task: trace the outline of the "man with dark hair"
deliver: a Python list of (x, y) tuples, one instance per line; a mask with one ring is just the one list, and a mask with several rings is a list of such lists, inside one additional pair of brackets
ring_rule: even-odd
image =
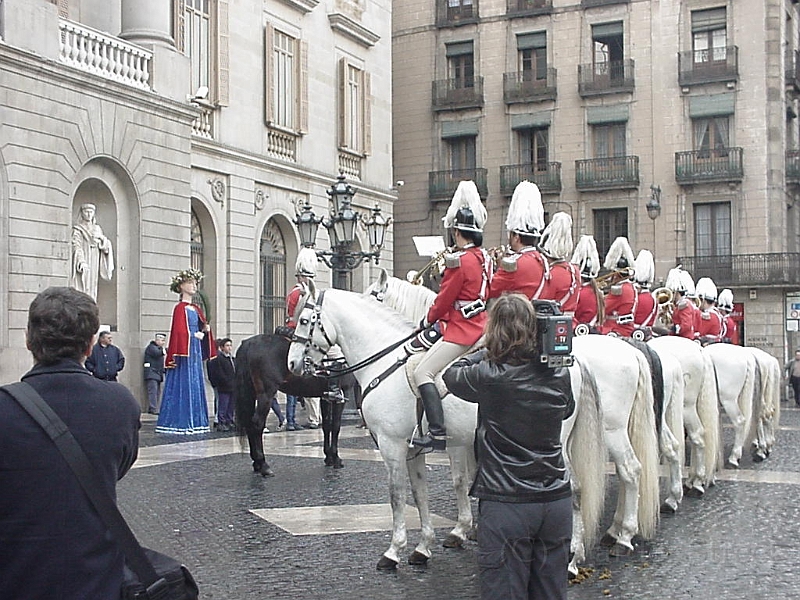
[(162, 383), (164, 380), (166, 351), (164, 347), (166, 340), (166, 334), (162, 333), (156, 333), (154, 339), (150, 342), (145, 350), (143, 367), (144, 371), (144, 378), (146, 386), (148, 398), (148, 413), (157, 415), (160, 403)]
[[(123, 555), (50, 438), (34, 420), (5, 392), (0, 391), (0, 420), (3, 424), (0, 449), (0, 598), (83, 600), (89, 598), (119, 598), (123, 576)], [(140, 404), (123, 385), (94, 379), (82, 364), (91, 352), (94, 335), (99, 328), (98, 307), (90, 296), (71, 288), (51, 287), (40, 293), (30, 305), (27, 330), (27, 344), (36, 364), (22, 379), (33, 387), (64, 422), (88, 457), (105, 493), (116, 499), (116, 482), (126, 474), (137, 457)]]
[(120, 349), (112, 344), (113, 340), (112, 334), (108, 331), (102, 331), (99, 335), (98, 342), (93, 348), (90, 356), (86, 359), (85, 363), (86, 369), (90, 371), (96, 378), (108, 381), (117, 381), (117, 375), (124, 367), (125, 359)]
[(235, 384), (235, 365), (232, 353), (233, 349), (233, 344), (230, 338), (225, 337), (217, 340), (218, 351), (215, 359), (207, 361), (208, 379), (217, 394), (217, 419), (216, 430), (221, 431), (230, 431), (234, 426), (234, 406), (232, 397)]

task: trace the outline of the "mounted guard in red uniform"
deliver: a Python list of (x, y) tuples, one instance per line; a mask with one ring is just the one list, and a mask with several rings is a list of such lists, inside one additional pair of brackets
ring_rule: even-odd
[(664, 285), (673, 292), (672, 324), (669, 334), (683, 337), (690, 340), (695, 340), (694, 318), (696, 307), (693, 301), (689, 299), (688, 294), (694, 294), (695, 290), (693, 281), (690, 274), (679, 266), (670, 270)]
[(600, 269), (600, 262), (595, 240), (592, 235), (582, 235), (577, 244), (571, 260), (573, 264), (577, 265), (580, 271), (582, 281), (575, 312), (573, 319), (573, 328), (576, 335), (585, 335), (589, 333), (599, 333), (599, 328), (604, 320), (604, 304), (603, 295), (596, 282), (596, 278)]
[(655, 276), (655, 267), (652, 253), (648, 250), (642, 248), (634, 261), (634, 278), (637, 295), (637, 303), (634, 315), (634, 324), (636, 329), (643, 332), (643, 339), (648, 339), (652, 334), (652, 328), (655, 324), (659, 309), (658, 302), (650, 289)]
[(732, 314), (734, 306), (734, 299), (732, 291), (726, 288), (719, 293), (717, 304), (719, 310), (723, 317), (722, 342), (738, 345), (740, 344), (739, 336), (738, 323), (733, 319)]
[(439, 291), (426, 316), (420, 324), (420, 330), (436, 324), (443, 336), (432, 345), (414, 371), (414, 377), (429, 424), (428, 433), (411, 441), (414, 445), (444, 450), (446, 433), (442, 403), (434, 381), (435, 376), (449, 364), (467, 352), (482, 336), (487, 318), (485, 307), (492, 277), (493, 265), (488, 253), (482, 248), (484, 227), (487, 215), (474, 181), (461, 181), (458, 186), (444, 220), (445, 229), (451, 230), (455, 249), (445, 257), (445, 267)]
[(717, 293), (717, 289), (711, 278), (705, 277), (697, 281), (696, 292), (702, 303), (701, 310), (701, 317), (699, 323), (699, 327), (695, 330), (695, 335), (702, 345), (707, 345), (711, 343), (721, 342), (724, 319), (716, 307)]
[(604, 298), (605, 308), (605, 319), (601, 330), (603, 334), (625, 337), (631, 337), (634, 330), (634, 315), (637, 303), (637, 293), (632, 281), (634, 260), (633, 253), (626, 237), (617, 237), (609, 249), (603, 266), (610, 271), (626, 270), (630, 273), (629, 277), (610, 287)]
[(533, 299), (553, 300), (558, 303), (563, 313), (573, 316), (577, 306), (580, 289), (580, 274), (578, 266), (568, 261), (573, 251), (572, 222), (571, 216), (564, 212), (557, 212), (551, 219), (550, 223), (543, 232), (539, 250), (546, 259), (544, 280), (538, 293), (534, 294)]

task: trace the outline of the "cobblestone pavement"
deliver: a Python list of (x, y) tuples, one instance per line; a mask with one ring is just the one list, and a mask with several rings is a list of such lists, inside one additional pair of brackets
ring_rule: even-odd
[[(341, 449), (346, 468), (336, 471), (322, 465), (320, 430), (267, 434), (264, 439), (276, 477), (264, 479), (252, 472), (249, 458), (231, 433), (188, 437), (154, 435), (154, 419), (144, 414), (140, 460), (119, 485), (119, 504), (142, 543), (185, 561), (199, 582), (203, 599), (414, 599), (429, 598), (478, 599), (476, 545), (471, 542), (462, 550), (450, 550), (437, 546), (427, 568), (402, 565), (393, 573), (377, 572), (375, 565), (390, 541), (390, 530), (361, 530), (367, 505), (388, 505), (385, 469), (366, 432), (351, 425), (344, 427)], [(722, 471), (719, 482), (701, 499), (685, 499), (676, 515), (662, 518), (655, 540), (638, 542), (636, 554), (626, 559), (610, 559), (601, 547), (593, 549), (586, 566), (592, 569), (584, 582), (570, 586), (569, 598), (683, 599), (709, 597), (715, 600), (760, 598), (800, 599), (800, 585), (794, 575), (800, 559), (800, 512), (796, 498), (800, 484), (800, 411), (785, 404), (776, 448), (769, 460), (756, 465), (746, 456), (739, 471)], [(355, 532), (296, 535), (250, 511), (326, 506), (341, 512), (335, 522)], [(445, 459), (437, 456), (428, 467), (432, 512), (445, 519), (455, 520), (457, 511)], [(603, 527), (607, 527), (615, 500), (615, 477), (611, 475)], [(409, 555), (420, 533), (409, 526)], [(304, 524), (324, 530), (325, 524), (306, 516)], [(731, 446), (732, 430), (724, 427), (726, 450)], [(445, 527), (436, 529), (440, 540), (450, 529)]]

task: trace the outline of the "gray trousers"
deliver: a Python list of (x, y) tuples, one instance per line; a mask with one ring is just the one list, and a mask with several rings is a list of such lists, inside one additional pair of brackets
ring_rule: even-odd
[(148, 397), (148, 409), (154, 411), (158, 411), (160, 407), (161, 392), (162, 382), (151, 379), (145, 380)]
[(567, 600), (569, 555), (572, 525), (572, 499), (568, 497), (563, 499), (544, 503), (512, 503), (481, 500), (479, 505), (478, 540), (478, 559), (481, 600)]

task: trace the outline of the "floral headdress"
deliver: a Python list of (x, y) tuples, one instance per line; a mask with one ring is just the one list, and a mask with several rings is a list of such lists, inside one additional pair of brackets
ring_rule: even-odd
[(170, 288), (172, 292), (180, 294), (181, 292), (180, 288), (181, 284), (189, 280), (193, 280), (198, 283), (202, 280), (203, 274), (198, 270), (190, 268), (181, 271), (172, 277)]

